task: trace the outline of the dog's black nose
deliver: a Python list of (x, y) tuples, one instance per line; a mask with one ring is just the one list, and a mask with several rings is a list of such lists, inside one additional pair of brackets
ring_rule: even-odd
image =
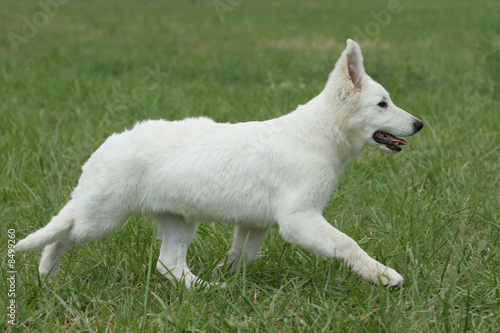
[(421, 130), (423, 127), (424, 126), (423, 122), (419, 120), (415, 120), (413, 124), (414, 126), (415, 133)]

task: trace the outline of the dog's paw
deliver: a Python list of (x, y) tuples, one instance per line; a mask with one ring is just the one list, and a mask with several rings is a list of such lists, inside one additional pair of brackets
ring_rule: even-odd
[(354, 271), (364, 279), (369, 282), (375, 285), (382, 285), (392, 287), (398, 287), (402, 286), (404, 282), (404, 278), (398, 273), (393, 269), (382, 264), (370, 258), (370, 262), (359, 266)]
[(207, 289), (217, 287), (225, 288), (227, 284), (223, 283), (216, 283), (208, 282), (198, 278), (199, 279), (197, 279), (193, 281), (185, 281), (185, 284), (186, 290), (195, 289)]
[(394, 287), (398, 287), (402, 286), (404, 282), (404, 278), (398, 273), (393, 269), (386, 266), (379, 267), (379, 269), (378, 276), (376, 284), (382, 283), (385, 286)]
[(212, 277), (214, 278), (217, 276), (224, 276), (228, 274), (234, 274), (237, 270), (239, 265), (240, 257), (241, 256), (236, 255), (230, 253), (230, 254), (226, 255), (226, 258), (219, 263), (212, 272)]

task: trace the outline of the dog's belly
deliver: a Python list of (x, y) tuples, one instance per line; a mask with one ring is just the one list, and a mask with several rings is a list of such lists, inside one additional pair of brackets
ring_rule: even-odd
[(191, 222), (220, 222), (233, 225), (239, 225), (251, 228), (265, 229), (278, 226), (277, 225), (276, 221), (264, 215), (260, 216), (256, 214), (247, 214), (237, 213), (233, 215), (230, 214), (226, 215), (218, 212), (198, 211), (194, 209), (189, 209), (191, 210), (174, 212), (172, 213), (183, 216), (186, 221)]
[[(139, 211), (150, 213), (167, 212), (183, 216), (187, 221), (200, 222), (221, 222), (239, 225), (245, 225), (249, 227), (268, 228), (275, 225), (275, 216), (273, 204), (274, 200), (268, 192), (261, 188), (251, 188), (249, 184), (246, 188), (239, 187), (238, 191), (234, 190), (235, 186), (220, 188), (218, 184), (208, 182), (202, 186), (191, 186), (187, 178), (177, 178), (180, 183), (173, 182), (161, 193), (149, 198), (142, 197), (140, 193), (137, 201), (141, 203)], [(151, 193), (143, 193), (147, 196)], [(181, 183), (185, 179), (185, 184)]]

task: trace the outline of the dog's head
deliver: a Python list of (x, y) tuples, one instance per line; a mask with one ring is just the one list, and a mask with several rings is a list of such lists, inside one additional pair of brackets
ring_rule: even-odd
[(408, 142), (397, 137), (406, 137), (416, 134), (423, 126), (423, 122), (395, 105), (392, 101), (388, 93), (383, 87), (368, 76), (365, 71), (360, 46), (352, 40), (348, 40), (347, 45), (330, 76), (327, 87), (335, 96), (336, 103), (340, 103), (345, 125), (350, 133), (354, 132), (351, 138), (363, 140), (363, 144), (373, 146), (389, 153), (396, 153), (401, 151), (401, 145), (408, 145)]

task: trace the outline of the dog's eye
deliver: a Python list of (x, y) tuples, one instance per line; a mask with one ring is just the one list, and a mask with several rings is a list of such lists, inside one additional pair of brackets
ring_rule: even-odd
[(387, 103), (384, 101), (382, 101), (378, 103), (378, 106), (382, 108), (386, 108), (387, 107)]

